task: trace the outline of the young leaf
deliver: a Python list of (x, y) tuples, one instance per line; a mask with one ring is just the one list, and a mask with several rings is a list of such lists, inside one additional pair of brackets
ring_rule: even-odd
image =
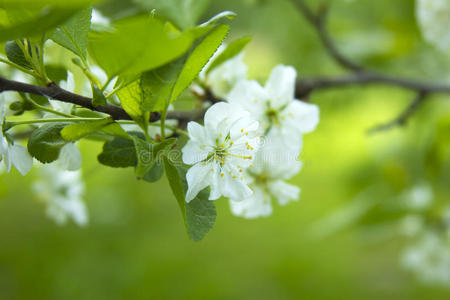
[(56, 83), (58, 83), (63, 80), (67, 80), (68, 73), (66, 68), (58, 65), (46, 65), (45, 67), (47, 75), (49, 78), (51, 80)]
[(230, 43), (225, 49), (210, 65), (207, 71), (207, 73), (208, 73), (216, 67), (220, 65), (226, 61), (232, 58), (241, 52), (244, 47), (250, 42), (251, 38), (249, 37), (244, 37), (239, 39), (238, 39)]
[(7, 41), (5, 44), (5, 52), (8, 59), (12, 62), (25, 68), (30, 69), (32, 68), (31, 64), (26, 59), (22, 50), (19, 46), (15, 41)]
[(106, 142), (103, 146), (103, 150), (98, 156), (98, 160), (101, 164), (106, 165), (112, 167), (120, 167), (118, 168), (132, 167), (136, 166), (137, 162), (137, 158), (136, 154), (135, 145), (133, 141), (129, 139), (119, 138), (121, 137), (115, 137), (111, 142)]
[(187, 88), (206, 64), (220, 45), (228, 32), (229, 26), (223, 24), (218, 26), (202, 40), (192, 52), (187, 59), (185, 64), (177, 80), (173, 89), (169, 103), (173, 102), (181, 93), (185, 88)]
[(200, 25), (198, 25), (202, 27), (205, 26), (213, 25), (219, 21), (224, 18), (231, 20), (235, 18), (237, 14), (231, 11), (223, 11), (209, 19), (209, 20), (205, 22)]
[(172, 191), (180, 207), (181, 212), (184, 219), (187, 232), (190, 238), (194, 241), (199, 241), (210, 231), (214, 224), (216, 217), (216, 212), (214, 203), (208, 199), (208, 193), (207, 189), (202, 190), (191, 202), (187, 203), (185, 201), (185, 195), (187, 188), (187, 183), (185, 178), (186, 174), (186, 170), (182, 167), (176, 167), (164, 156), (164, 168)]
[(28, 152), (39, 161), (43, 163), (49, 163), (56, 160), (62, 147), (67, 143), (61, 136), (61, 130), (68, 124), (56, 123), (44, 125), (34, 130), (30, 136), (28, 143)]
[(70, 19), (64, 24), (56, 28), (56, 29), (50, 38), (55, 42), (66, 48), (74, 53), (84, 60), (86, 60), (86, 50), (88, 42), (88, 33), (90, 28), (91, 20), (91, 8), (87, 8), (79, 12)]
[(94, 107), (101, 106), (103, 106), (107, 104), (107, 101), (105, 96), (101, 90), (94, 84), (92, 84), (92, 91), (93, 95), (92, 104)]
[(99, 131), (108, 125), (114, 122), (113, 119), (108, 117), (108, 118), (92, 121), (79, 123), (75, 123), (67, 126), (61, 130), (61, 136), (67, 141), (74, 141), (78, 140), (91, 133)]
[(149, 117), (149, 112), (145, 112), (142, 108), (143, 102), (143, 98), (142, 91), (140, 86), (139, 81), (135, 81), (121, 89), (117, 92), (117, 96), (119, 97), (121, 104), (124, 109), (142, 128), (146, 128)]
[(89, 44), (90, 52), (96, 61), (105, 71), (109, 77), (113, 77), (119, 74), (135, 74), (161, 66), (178, 57), (188, 50), (193, 40), (192, 35), (188, 33), (182, 33), (175, 36), (167, 33), (163, 23), (158, 19), (146, 16), (141, 16), (118, 21), (115, 24), (115, 30), (112, 32), (105, 32), (93, 34)]

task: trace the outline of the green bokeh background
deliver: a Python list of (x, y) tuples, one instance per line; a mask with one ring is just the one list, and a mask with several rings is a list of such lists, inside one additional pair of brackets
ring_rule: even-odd
[[(35, 171), (23, 179), (16, 171), (1, 177), (0, 222), (0, 299), (396, 299), (450, 299), (450, 288), (422, 284), (400, 267), (399, 256), (408, 240), (398, 234), (398, 220), (406, 214), (393, 205), (400, 194), (418, 183), (429, 182), (433, 188), (436, 211), (450, 198), (450, 104), (448, 96), (434, 96), (414, 115), (408, 126), (368, 136), (365, 130), (396, 116), (414, 96), (412, 92), (390, 87), (372, 86), (340, 89), (313, 93), (310, 101), (320, 106), (321, 120), (316, 131), (305, 136), (302, 155), (303, 170), (290, 181), (302, 187), (301, 200), (284, 207), (276, 206), (272, 217), (253, 220), (240, 219), (231, 215), (227, 201), (223, 199), (216, 201), (218, 215), (215, 227), (202, 242), (188, 241), (177, 204), (165, 180), (152, 184), (135, 180), (132, 170), (114, 169), (99, 165), (96, 160), (102, 144), (82, 141), (83, 173), (87, 185), (86, 200), (90, 219), (89, 227), (80, 228), (72, 224), (60, 227), (45, 217), (45, 207), (31, 193), (30, 183), (36, 175)], [(450, 56), (438, 51), (423, 41), (414, 17), (414, 0), (356, 0), (352, 1), (331, 1), (330, 28), (339, 46), (351, 58), (371, 68), (396, 75), (450, 83)], [(233, 10), (239, 15), (232, 23), (231, 39), (250, 34), (254, 38), (246, 49), (245, 61), (250, 65), (250, 77), (265, 80), (274, 65), (281, 63), (295, 66), (299, 76), (336, 75), (345, 73), (326, 54), (313, 30), (288, 0), (224, 0), (212, 2), (204, 19), (222, 10)], [(327, 222), (323, 218), (336, 211), (343, 212)]]

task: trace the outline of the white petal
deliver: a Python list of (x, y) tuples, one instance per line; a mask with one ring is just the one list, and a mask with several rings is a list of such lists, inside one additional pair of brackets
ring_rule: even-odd
[(33, 162), (33, 160), (26, 148), (16, 143), (11, 148), (11, 159), (12, 163), (20, 173), (20, 174), (24, 176), (25, 175), (29, 172), (32, 166)]
[(221, 175), (220, 183), (221, 193), (226, 197), (232, 198), (237, 200), (242, 199), (248, 198), (252, 193), (252, 191), (245, 182), (240, 171), (236, 168), (230, 164), (226, 163), (222, 171), (223, 176)]
[(206, 112), (204, 118), (204, 124), (207, 131), (212, 132), (217, 132), (219, 124), (227, 123), (229, 127), (237, 120), (243, 117), (248, 117), (250, 113), (242, 109), (242, 107), (224, 102), (220, 102), (211, 106)]
[(252, 117), (257, 120), (260, 120), (264, 114), (267, 107), (267, 101), (269, 100), (269, 96), (266, 91), (258, 82), (253, 80), (251, 81), (244, 80), (246, 81), (241, 81), (236, 84), (227, 96), (226, 99), (229, 103), (242, 106), (246, 110), (250, 112)]
[(278, 108), (289, 103), (294, 98), (296, 74), (296, 70), (290, 66), (278, 65), (273, 69), (267, 82), (266, 83), (265, 87), (271, 99), (273, 107)]
[(221, 191), (220, 184), (221, 184), (219, 180), (220, 176), (220, 168), (218, 164), (214, 164), (214, 169), (212, 173), (211, 175), (210, 173), (211, 178), (210, 187), (210, 191), (209, 200), (216, 200), (220, 198), (222, 196)]
[(319, 109), (317, 105), (307, 103), (297, 100), (293, 100), (289, 105), (283, 112), (282, 116), (284, 117), (283, 126), (288, 127), (296, 132), (303, 133), (307, 133), (313, 131), (316, 127), (319, 121)]
[(201, 163), (197, 163), (189, 169), (186, 175), (186, 179), (188, 184), (188, 190), (186, 194), (186, 202), (190, 202), (198, 193), (210, 184), (211, 180), (211, 175), (213, 171), (213, 166), (211, 163), (204, 165)]
[(9, 145), (5, 137), (2, 140), (3, 148), (2, 159), (5, 165), (6, 169), (6, 171), (9, 173), (11, 171), (12, 163), (12, 156), (11, 145)]
[(270, 182), (268, 185), (270, 191), (273, 196), (278, 199), (279, 204), (281, 205), (285, 205), (291, 201), (297, 200), (299, 196), (300, 190), (300, 188), (296, 186), (289, 184), (288, 184), (281, 180), (275, 180), (277, 181)]
[(233, 199), (230, 199), (230, 204), (231, 210), (234, 215), (243, 217), (249, 219), (271, 215), (272, 211), (270, 196), (266, 195), (263, 190), (258, 187), (254, 187), (253, 190), (254, 193), (249, 197), (241, 201), (237, 201)]
[(81, 154), (77, 146), (73, 143), (69, 143), (64, 146), (61, 149), (58, 160), (58, 164), (61, 169), (66, 170), (72, 171), (77, 170), (81, 167)]
[(192, 165), (198, 162), (205, 160), (209, 154), (210, 148), (200, 144), (198, 142), (190, 140), (186, 144), (183, 148), (182, 151), (182, 159), (185, 164)]
[(195, 122), (192, 121), (187, 124), (187, 130), (189, 134), (189, 137), (190, 139), (199, 143), (204, 143), (206, 142), (206, 138), (205, 133), (206, 135), (205, 128), (199, 124)]

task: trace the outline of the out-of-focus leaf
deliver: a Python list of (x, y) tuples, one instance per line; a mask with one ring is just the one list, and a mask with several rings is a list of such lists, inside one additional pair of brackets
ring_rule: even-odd
[(238, 39), (230, 43), (225, 49), (210, 65), (207, 71), (208, 72), (209, 72), (226, 61), (232, 58), (241, 52), (244, 47), (250, 42), (251, 38), (249, 37), (244, 37), (239, 39)]
[(190, 28), (195, 26), (201, 16), (206, 10), (209, 5), (210, 0), (134, 0), (135, 3), (148, 10), (156, 9), (157, 14), (161, 15), (169, 19), (182, 29)]
[(68, 21), (62, 25), (56, 28), (54, 32), (51, 36), (52, 40), (57, 43), (71, 51), (80, 57), (84, 60), (86, 60), (86, 52), (88, 41), (88, 33), (90, 28), (91, 20), (91, 8), (86, 8), (76, 14)]
[(161, 66), (178, 57), (188, 50), (193, 40), (192, 34), (186, 33), (175, 35), (167, 33), (162, 23), (158, 19), (146, 16), (141, 16), (119, 21), (114, 24), (115, 30), (111, 32), (94, 33), (89, 43), (90, 53), (99, 65), (111, 77), (121, 74), (136, 74)]

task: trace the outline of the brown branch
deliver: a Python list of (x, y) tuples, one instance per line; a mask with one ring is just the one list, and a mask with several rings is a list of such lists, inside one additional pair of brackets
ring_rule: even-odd
[(339, 50), (335, 44), (327, 28), (327, 16), (328, 10), (327, 6), (323, 5), (320, 6), (318, 12), (314, 13), (312, 9), (308, 6), (304, 0), (298, 0), (293, 2), (295, 3), (300, 11), (311, 25), (313, 26), (317, 33), (324, 47), (330, 56), (340, 65), (344, 68), (356, 72), (363, 71), (363, 67), (360, 66), (344, 56)]
[(391, 121), (387, 123), (376, 126), (368, 130), (368, 133), (371, 134), (381, 131), (386, 131), (398, 126), (405, 126), (409, 118), (420, 106), (426, 99), (428, 94), (425, 92), (419, 92), (416, 96), (406, 108), (402, 111), (400, 115), (399, 115)]
[[(119, 106), (109, 104), (104, 106), (98, 106), (94, 107), (92, 104), (92, 99), (64, 90), (54, 83), (51, 83), (46, 86), (39, 86), (15, 81), (0, 77), (0, 93), (6, 91), (14, 91), (39, 95), (56, 100), (77, 105), (91, 110), (107, 114), (116, 120), (131, 120), (132, 118)], [(180, 123), (184, 124), (188, 121), (197, 119), (203, 116), (204, 112), (204, 109), (197, 109), (190, 111), (172, 111), (167, 113), (167, 119), (176, 119), (180, 121)], [(160, 119), (160, 112), (151, 112), (150, 117), (150, 122), (154, 122)]]
[(405, 111), (394, 120), (386, 124), (376, 127), (370, 131), (373, 132), (392, 128), (392, 127), (406, 124), (407, 120), (420, 105), (423, 101), (427, 99), (427, 95), (433, 93), (443, 93), (450, 94), (450, 86), (446, 85), (430, 83), (412, 79), (400, 78), (388, 75), (384, 75), (367, 69), (352, 61), (340, 52), (330, 35), (326, 25), (327, 14), (328, 8), (323, 4), (316, 13), (307, 5), (305, 0), (295, 0), (294, 2), (307, 21), (312, 25), (329, 55), (341, 66), (352, 73), (343, 77), (322, 77), (298, 80), (296, 84), (296, 98), (308, 98), (309, 94), (315, 90), (342, 87), (354, 85), (381, 84), (395, 86), (415, 91), (418, 96)]

